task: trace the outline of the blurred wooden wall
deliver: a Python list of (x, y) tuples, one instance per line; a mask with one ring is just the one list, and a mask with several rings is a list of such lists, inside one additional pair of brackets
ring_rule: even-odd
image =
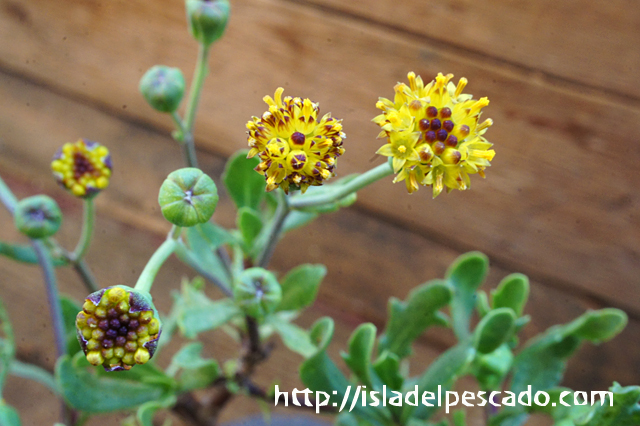
[[(488, 289), (510, 272), (521, 271), (532, 278), (532, 296), (526, 311), (534, 317), (524, 334), (529, 337), (558, 322), (567, 322), (587, 309), (613, 306), (626, 310), (631, 320), (624, 334), (601, 347), (584, 347), (569, 368), (565, 383), (579, 390), (606, 389), (614, 379), (625, 385), (640, 383), (640, 243), (638, 176), (640, 169), (640, 53), (640, 10), (633, 0), (428, 1), (354, 0), (232, 0), (232, 17), (224, 39), (212, 49), (210, 77), (204, 88), (196, 134), (202, 169), (218, 178), (226, 157), (246, 145), (245, 122), (264, 111), (263, 97), (283, 85), (285, 94), (308, 97), (344, 121), (346, 154), (338, 162), (339, 175), (361, 172), (383, 161), (373, 155), (382, 142), (375, 139), (378, 131), (372, 121), (378, 96), (392, 97), (394, 85), (413, 70), (428, 81), (439, 71), (469, 78), (468, 92), (492, 100), (484, 115), (496, 122), (486, 135), (498, 152), (485, 181), (473, 175), (472, 190), (431, 198), (429, 188), (407, 196), (403, 184), (393, 185), (389, 179), (362, 191), (354, 208), (323, 217), (310, 227), (288, 235), (275, 254), (273, 266), (281, 273), (303, 262), (326, 262), (330, 271), (315, 306), (300, 321), (305, 326), (323, 314), (337, 318), (338, 332), (333, 347), (335, 353), (344, 346), (350, 332), (362, 321), (383, 325), (389, 296), (404, 298), (413, 286), (443, 275), (446, 266), (462, 252), (481, 249), (493, 263)], [(110, 188), (98, 198), (99, 216), (96, 240), (88, 256), (102, 285), (133, 282), (167, 230), (156, 203), (157, 189), (166, 175), (182, 165), (176, 144), (170, 139), (171, 120), (148, 107), (136, 89), (141, 75), (155, 63), (181, 67), (187, 77), (192, 74), (197, 47), (187, 32), (182, 0), (0, 0), (0, 173), (21, 198), (42, 191), (59, 200), (67, 218), (60, 238), (71, 246), (79, 233), (81, 205), (58, 189), (49, 174), (49, 160), (59, 145), (83, 137), (99, 141), (111, 149), (116, 167)], [(45, 302), (37, 296), (42, 286), (39, 270), (0, 259), (0, 296), (8, 305), (17, 329), (20, 357), (51, 367), (53, 362)], [(12, 378), (6, 399), (21, 410), (25, 424), (52, 424), (58, 406), (49, 392), (31, 383)], [(299, 386), (296, 366), (301, 359), (281, 349), (261, 374), (264, 385), (279, 374), (285, 385)], [(416, 349), (416, 371), (453, 341), (449, 334), (436, 332), (423, 338)], [(161, 310), (170, 305), (169, 292), (188, 271), (172, 260), (154, 289)], [(73, 273), (62, 271), (62, 290), (80, 299), (85, 291)], [(233, 355), (233, 345), (210, 335), (208, 353), (223, 358)], [(233, 227), (233, 206), (224, 194), (215, 220)], [(5, 211), (0, 212), (0, 238), (17, 239)], [(247, 404), (235, 404), (227, 419), (246, 413)]]

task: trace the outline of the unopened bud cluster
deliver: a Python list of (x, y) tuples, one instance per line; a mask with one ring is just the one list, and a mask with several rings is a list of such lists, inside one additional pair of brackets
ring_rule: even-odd
[(83, 310), (76, 316), (76, 323), (78, 338), (89, 362), (94, 366), (102, 365), (109, 371), (130, 369), (134, 364), (143, 364), (149, 361), (155, 350), (160, 333), (160, 323), (151, 305), (141, 295), (130, 292), (122, 287), (111, 287), (111, 288), (94, 293), (87, 298), (83, 306)]

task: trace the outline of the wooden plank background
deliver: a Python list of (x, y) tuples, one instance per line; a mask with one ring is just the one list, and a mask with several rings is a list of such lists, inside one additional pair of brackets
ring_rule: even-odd
[[(374, 104), (378, 96), (391, 97), (393, 85), (413, 69), (427, 80), (440, 71), (468, 77), (470, 93), (491, 98), (485, 114), (496, 122), (487, 135), (498, 153), (486, 180), (472, 179), (473, 190), (431, 198), (427, 188), (409, 197), (402, 186), (384, 182), (362, 191), (355, 208), (321, 218), (315, 226), (290, 234), (275, 253), (274, 267), (281, 272), (303, 262), (324, 262), (330, 271), (315, 307), (301, 320), (304, 325), (323, 314), (337, 317), (338, 332), (333, 352), (343, 347), (351, 330), (364, 320), (383, 325), (388, 296), (404, 297), (414, 285), (442, 275), (448, 263), (461, 253), (475, 248), (488, 254), (493, 265), (490, 286), (510, 272), (521, 271), (532, 277), (532, 295), (527, 311), (535, 317), (525, 333), (529, 337), (555, 323), (565, 322), (589, 308), (613, 306), (625, 309), (632, 319), (626, 331), (614, 341), (596, 348), (584, 348), (569, 368), (566, 384), (581, 390), (604, 389), (615, 379), (627, 385), (640, 383), (637, 363), (640, 358), (640, 279), (637, 174), (640, 162), (640, 94), (635, 83), (640, 59), (632, 50), (640, 40), (640, 13), (629, 0), (552, 2), (540, 0), (526, 2), (445, 0), (439, 2), (232, 0), (232, 17), (225, 39), (212, 49), (211, 75), (205, 87), (197, 127), (197, 140), (203, 170), (217, 178), (228, 155), (246, 145), (245, 121), (265, 110), (261, 98), (283, 85), (286, 94), (309, 97), (344, 121), (347, 153), (339, 161), (338, 173), (362, 172), (381, 161), (372, 157), (377, 148)], [(89, 256), (103, 285), (132, 282), (167, 230), (153, 195), (167, 173), (181, 166), (177, 148), (167, 135), (171, 122), (150, 109), (137, 92), (139, 77), (156, 62), (181, 67), (188, 77), (192, 72), (196, 47), (187, 33), (182, 1), (0, 1), (0, 172), (22, 197), (42, 191), (58, 199), (66, 215), (62, 238), (71, 246), (78, 233), (79, 206), (57, 188), (47, 172), (51, 155), (61, 143), (83, 137), (101, 141), (113, 151), (115, 167), (111, 188), (98, 198), (99, 228)], [(45, 315), (22, 318), (26, 308), (45, 305), (34, 297), (41, 284), (38, 271), (0, 259), (0, 294), (8, 303), (20, 337), (20, 355), (52, 367)], [(13, 379), (6, 399), (24, 412), (26, 424), (53, 423), (56, 401), (36, 386)], [(281, 349), (261, 377), (265, 382), (279, 374), (290, 387), (300, 385), (294, 368), (300, 358)], [(414, 363), (416, 369), (453, 341), (447, 333), (433, 333), (420, 342)], [(166, 309), (169, 291), (187, 271), (175, 261), (166, 267), (158, 303)], [(224, 196), (215, 219), (231, 227), (234, 222), (232, 205)], [(64, 272), (61, 279), (63, 290), (80, 298), (83, 291), (74, 275)], [(231, 355), (232, 346), (211, 335), (209, 352), (223, 358)], [(228, 420), (242, 414), (247, 405), (238, 403), (227, 414)], [(0, 238), (17, 238), (10, 227), (1, 227)], [(5, 224), (9, 216), (2, 211), (0, 219)]]

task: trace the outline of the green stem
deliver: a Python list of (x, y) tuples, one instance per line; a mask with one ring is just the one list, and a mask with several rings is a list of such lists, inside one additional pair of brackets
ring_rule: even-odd
[(0, 354), (2, 364), (0, 367), (0, 401), (2, 398), (2, 392), (10, 366), (14, 362), (13, 359), (15, 355), (15, 338), (12, 325), (8, 314), (2, 302), (0, 300), (0, 324), (4, 335), (3, 337), (5, 341), (3, 345)]
[(16, 197), (5, 183), (0, 176), (0, 202), (2, 202), (10, 213), (13, 215), (14, 210), (16, 205), (18, 201)]
[(159, 270), (164, 263), (175, 250), (178, 244), (177, 237), (179, 236), (181, 228), (174, 225), (167, 238), (163, 244), (159, 247), (149, 260), (142, 272), (134, 288), (139, 291), (149, 293)]
[[(209, 47), (201, 44), (199, 46), (198, 56), (190, 89), (189, 98), (184, 121), (178, 121), (183, 125), (178, 127), (182, 133), (182, 143), (183, 155), (189, 167), (198, 167), (197, 158), (195, 150), (194, 132), (195, 120), (201, 93), (205, 79), (208, 73), (208, 65)], [(173, 120), (176, 121), (176, 116)]]
[(391, 165), (386, 162), (360, 175), (343, 185), (337, 185), (334, 190), (333, 188), (321, 194), (313, 195), (300, 195), (292, 198), (289, 202), (291, 209), (300, 209), (319, 206), (336, 201), (371, 184), (376, 181), (392, 174), (393, 172)]
[(289, 202), (286, 195), (282, 190), (279, 190), (280, 198), (273, 218), (265, 235), (266, 241), (264, 248), (258, 257), (256, 262), (258, 266), (265, 268), (270, 261), (280, 236), (283, 224), (290, 211)]
[(174, 134), (174, 139), (175, 139), (180, 143), (182, 144), (184, 142), (184, 138), (185, 130), (184, 124), (181, 118), (178, 114), (176, 110), (171, 113), (171, 116), (173, 120), (177, 130), (177, 133)]
[(88, 265), (83, 258), (73, 263), (73, 267), (81, 279), (88, 291), (92, 293), (99, 290), (99, 286), (98, 286), (94, 276)]
[(60, 390), (52, 374), (42, 368), (35, 365), (22, 362), (17, 360), (13, 360), (10, 367), (9, 372), (12, 375), (37, 382), (43, 385), (53, 392), (55, 395), (60, 396), (61, 394)]
[(84, 204), (83, 208), (84, 212), (83, 217), (83, 225), (80, 238), (76, 247), (70, 255), (72, 262), (76, 262), (82, 259), (85, 255), (90, 245), (92, 237), (95, 220), (95, 205), (92, 198), (84, 199)]
[(63, 356), (65, 352), (66, 338), (58, 288), (53, 263), (47, 249), (41, 240), (31, 240), (42, 270), (46, 288), (49, 307), (55, 339), (57, 358)]

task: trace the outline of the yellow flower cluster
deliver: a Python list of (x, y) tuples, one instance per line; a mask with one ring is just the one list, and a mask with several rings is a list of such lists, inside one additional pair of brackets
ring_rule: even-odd
[(111, 158), (107, 148), (95, 142), (81, 139), (74, 143), (65, 143), (54, 156), (51, 166), (54, 176), (58, 182), (77, 197), (90, 197), (108, 186), (112, 170)]
[(77, 314), (76, 324), (79, 340), (86, 355), (87, 360), (93, 365), (102, 365), (109, 371), (130, 369), (132, 365), (146, 363), (154, 353), (160, 331), (160, 324), (152, 309), (137, 311), (131, 302), (130, 293), (120, 287), (113, 287), (98, 294), (93, 294), (85, 301), (82, 311)]
[(304, 193), (309, 186), (320, 186), (326, 180), (333, 176), (337, 158), (345, 152), (341, 142), (345, 138), (340, 120), (333, 118), (329, 112), (320, 118), (318, 104), (306, 99), (288, 97), (282, 98), (284, 88), (277, 88), (274, 99), (269, 96), (264, 98), (270, 109), (259, 118), (254, 116), (247, 124), (248, 132), (248, 143), (251, 148), (248, 154), (248, 159), (258, 155), (261, 161), (255, 170), (264, 175), (267, 183), (266, 190), (271, 191), (281, 186), (287, 194), (290, 188), (299, 188)]
[(384, 112), (372, 120), (382, 128), (379, 136), (387, 139), (388, 143), (382, 146), (376, 153), (391, 158), (394, 171), (397, 175), (393, 182), (405, 181), (408, 192), (413, 193), (419, 189), (419, 185), (432, 185), (434, 199), (445, 188), (449, 191), (453, 189), (466, 190), (470, 185), (469, 175), (477, 173), (484, 178), (484, 170), (488, 167), (495, 154), (491, 144), (482, 136), (493, 123), (491, 118), (479, 123), (482, 108), (488, 105), (489, 101), (486, 97), (478, 100), (472, 99), (472, 95), (462, 93), (468, 81), (463, 77), (456, 86), (451, 82), (452, 74), (444, 75), (439, 73), (435, 80), (425, 85), (420, 77), (411, 71), (408, 75), (409, 85), (400, 82), (394, 87), (395, 95), (393, 102), (381, 97), (375, 106)]

